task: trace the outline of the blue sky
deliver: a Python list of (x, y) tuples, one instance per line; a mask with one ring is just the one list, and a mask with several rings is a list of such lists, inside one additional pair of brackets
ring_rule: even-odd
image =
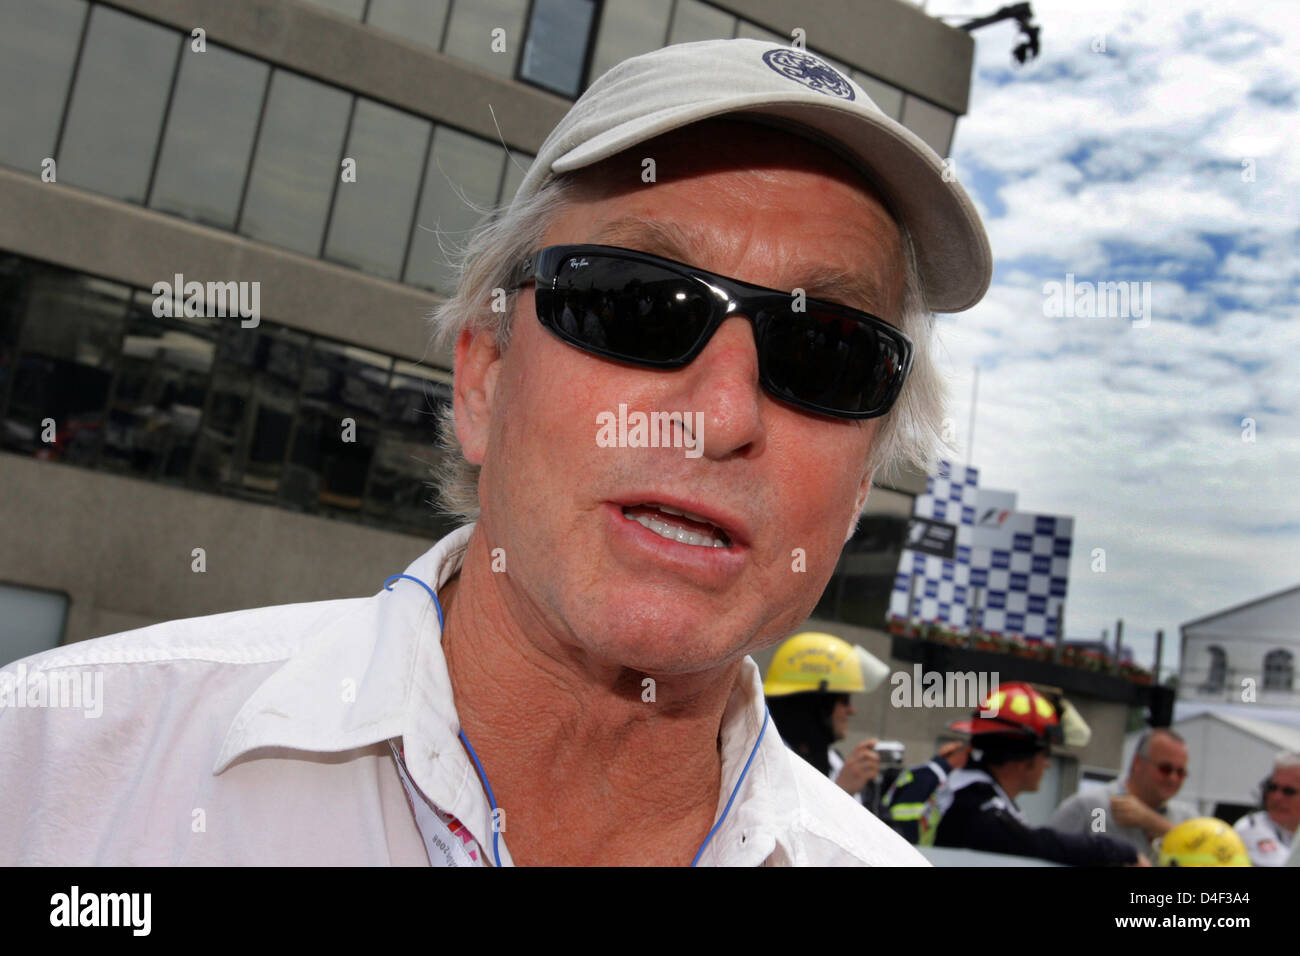
[[(997, 264), (993, 288), (976, 309), (940, 320), (941, 360), (949, 376), (957, 449), (965, 456), (973, 367), (980, 369), (972, 464), (981, 469), (981, 485), (1017, 491), (1021, 510), (1074, 515), (1076, 532), (1066, 619), (1069, 637), (1097, 636), (1121, 617), (1140, 661), (1149, 664), (1154, 631), (1166, 630), (1166, 664), (1176, 661), (1178, 626), (1202, 615), (1300, 583), (1300, 3), (1288, 1), (1209, 3), (1034, 0), (1035, 19), (1042, 28), (1042, 56), (1026, 67), (1012, 65), (1013, 23), (978, 30), (970, 112), (958, 122), (951, 158), (985, 219)], [(1043, 285), (1064, 281), (1067, 273), (1078, 281), (1151, 283), (1150, 323), (1119, 317), (1049, 317)], [(930, 14), (987, 14), (997, 0), (931, 0)], [(1090, 569), (1095, 548), (1105, 549), (1106, 571)]]

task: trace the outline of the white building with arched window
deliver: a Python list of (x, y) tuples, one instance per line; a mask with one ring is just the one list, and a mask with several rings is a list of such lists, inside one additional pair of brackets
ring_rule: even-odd
[(1181, 625), (1181, 661), (1178, 691), (1178, 704), (1213, 703), (1252, 705), (1260, 709), (1300, 710), (1300, 686), (1296, 679), (1296, 666), (1300, 658), (1300, 585)]

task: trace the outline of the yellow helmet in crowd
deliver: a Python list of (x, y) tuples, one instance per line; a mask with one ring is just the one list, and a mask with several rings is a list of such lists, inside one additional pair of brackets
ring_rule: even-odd
[(882, 684), (889, 672), (889, 666), (859, 646), (850, 644), (842, 639), (826, 633), (804, 632), (787, 639), (778, 649), (769, 666), (764, 684), (765, 696), (779, 696), (812, 691), (835, 693), (868, 692)]
[(1211, 817), (1202, 817), (1184, 821), (1167, 832), (1159, 843), (1158, 866), (1251, 866), (1246, 847), (1237, 832), (1224, 821)]

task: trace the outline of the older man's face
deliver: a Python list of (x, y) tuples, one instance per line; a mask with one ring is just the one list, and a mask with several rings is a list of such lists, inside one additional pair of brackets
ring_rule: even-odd
[[(590, 663), (653, 673), (692, 673), (725, 664), (785, 637), (813, 609), (833, 568), (854, 515), (869, 489), (868, 454), (881, 420), (853, 421), (816, 416), (777, 402), (760, 388), (752, 323), (740, 316), (727, 319), (692, 365), (670, 372), (637, 368), (593, 356), (564, 343), (538, 324), (531, 286), (520, 294), (509, 347), (482, 377), (492, 420), (486, 430), (462, 422), (459, 433), (470, 461), (481, 463), (480, 498), (488, 545), (504, 548), (508, 571), (500, 580), (515, 618), (534, 634), (546, 634)], [(599, 243), (650, 252), (763, 286), (841, 301), (898, 324), (904, 278), (899, 228), (853, 172), (836, 158), (787, 134), (721, 121), (654, 142), (608, 164), (600, 182), (554, 223), (544, 244)], [(621, 403), (631, 412), (700, 412), (701, 456), (688, 458), (682, 448), (610, 448), (597, 445), (598, 415), (618, 412)], [(629, 518), (661, 505), (708, 518), (725, 531), (731, 546), (716, 548), (670, 540)], [(813, 278), (839, 270), (860, 280), (853, 291), (818, 287)], [(666, 225), (681, 236), (684, 248), (637, 224), (639, 218)], [(642, 182), (642, 156), (655, 159), (658, 183)], [(664, 521), (696, 527), (670, 514), (657, 515)]]
[(1284, 767), (1275, 769), (1269, 779), (1274, 786), (1272, 790), (1267, 790), (1265, 796), (1266, 809), (1272, 818), (1286, 830), (1295, 831), (1300, 825), (1300, 767)]
[(1161, 807), (1181, 789), (1186, 775), (1188, 763), (1188, 751), (1184, 744), (1165, 734), (1153, 734), (1149, 744), (1149, 753), (1146, 757), (1136, 754), (1130, 779), (1130, 792), (1154, 807)]

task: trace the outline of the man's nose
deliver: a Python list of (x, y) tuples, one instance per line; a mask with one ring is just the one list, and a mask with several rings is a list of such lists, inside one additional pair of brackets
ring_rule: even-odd
[(705, 456), (717, 460), (739, 451), (756, 454), (761, 451), (766, 438), (761, 406), (766, 399), (759, 386), (757, 353), (752, 324), (745, 316), (733, 315), (724, 320), (704, 349), (688, 367), (688, 411), (703, 413), (703, 435), (698, 436)]

